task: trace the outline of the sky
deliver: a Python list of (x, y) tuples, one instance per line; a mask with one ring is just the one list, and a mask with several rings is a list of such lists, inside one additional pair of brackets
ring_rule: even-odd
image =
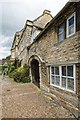
[(61, 10), (68, 1), (69, 0), (0, 0), (0, 17), (1, 15), (0, 20), (0, 59), (4, 58), (9, 55), (10, 55), (10, 51), (12, 43), (12, 42), (14, 39), (14, 35), (16, 32), (21, 30), (24, 26), (27, 19), (32, 20), (33, 20), (42, 14), (45, 9), (50, 10), (53, 17)]

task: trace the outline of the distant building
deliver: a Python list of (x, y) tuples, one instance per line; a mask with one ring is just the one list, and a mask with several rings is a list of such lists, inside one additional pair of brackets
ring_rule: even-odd
[(11, 61), (7, 59), (2, 59), (2, 73), (6, 72), (4, 73), (7, 74), (9, 65), (11, 64)]

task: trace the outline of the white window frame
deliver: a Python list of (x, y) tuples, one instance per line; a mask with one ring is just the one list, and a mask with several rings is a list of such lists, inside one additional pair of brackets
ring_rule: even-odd
[[(53, 74), (51, 73), (51, 76), (53, 76), (53, 77), (60, 77), (60, 70), (59, 70), (59, 75), (57, 75), (55, 73)], [(54, 67), (54, 72), (55, 72), (55, 67), (59, 67), (59, 66), (51, 66)], [(59, 86), (57, 85), (57, 86)], [(52, 72), (52, 71), (51, 71)], [(52, 79), (52, 78), (51, 78)]]
[[(57, 67), (52, 65), (50, 67), (50, 85), (56, 87), (57, 87), (66, 91), (67, 91), (71, 92), (75, 94), (76, 92), (76, 65), (74, 64), (75, 65), (71, 64), (73, 65), (67, 65), (57, 66), (59, 67), (59, 71), (60, 75), (59, 73), (60, 79), (60, 86), (54, 84), (53, 85), (52, 80), (51, 67)], [(62, 66), (73, 66), (73, 77), (68, 77), (67, 75), (68, 78), (73, 78), (74, 80), (74, 90), (71, 90), (66, 87), (67, 88), (63, 88), (62, 85)], [(66, 76), (65, 76), (65, 77), (66, 77)]]
[[(66, 35), (67, 33), (67, 38), (73, 35), (74, 33), (75, 35), (76, 29), (76, 13), (74, 12), (67, 20), (67, 24), (66, 22), (67, 26), (67, 30), (66, 33), (67, 31)], [(69, 20), (74, 16), (74, 32), (73, 33), (69, 35), (69, 33), (68, 28), (69, 28), (68, 24)]]

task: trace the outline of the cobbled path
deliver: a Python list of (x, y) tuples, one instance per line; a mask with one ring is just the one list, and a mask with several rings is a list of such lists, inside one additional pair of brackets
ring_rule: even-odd
[[(53, 106), (49, 103), (51, 103), (51, 99), (49, 97), (45, 96), (43, 92), (33, 84), (31, 83), (24, 83), (26, 84), (21, 83), (17, 83), (15, 82), (11, 79), (7, 77), (5, 77), (2, 81), (2, 117), (5, 118), (74, 118), (74, 116), (67, 110), (61, 106), (57, 105), (59, 106)], [(0, 78), (1, 80), (1, 76)]]

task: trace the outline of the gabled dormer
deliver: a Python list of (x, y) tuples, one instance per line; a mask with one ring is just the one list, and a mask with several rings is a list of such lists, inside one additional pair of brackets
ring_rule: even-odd
[(45, 27), (47, 23), (51, 21), (53, 17), (52, 18), (51, 11), (47, 10), (44, 10), (42, 15), (37, 18), (34, 20), (33, 21), (34, 26), (39, 26), (37, 27), (44, 28)]
[(52, 16), (50, 11), (48, 10), (44, 10), (42, 15), (37, 18), (33, 21), (33, 24), (31, 34), (31, 44), (33, 42), (36, 37), (44, 28), (47, 24), (48, 23), (50, 22), (53, 17)]
[(22, 39), (25, 43), (25, 47), (30, 45), (34, 40), (36, 37), (43, 29), (47, 24), (48, 23), (52, 20), (53, 17), (52, 16), (50, 11), (48, 10), (44, 10), (42, 14), (43, 15), (41, 15), (32, 21), (31, 20), (27, 20), (25, 24), (24, 29), (21, 36), (20, 41), (22, 41)]

